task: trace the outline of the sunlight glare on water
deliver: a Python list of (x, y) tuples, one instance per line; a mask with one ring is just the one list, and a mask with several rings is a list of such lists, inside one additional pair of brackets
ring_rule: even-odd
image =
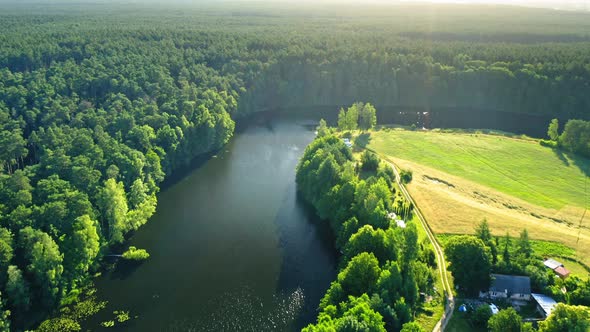
[(305, 298), (304, 292), (300, 287), (289, 294), (275, 294), (269, 302), (260, 298), (247, 286), (235, 292), (227, 292), (206, 304), (205, 307), (215, 306), (224, 310), (207, 314), (194, 322), (176, 321), (170, 326), (169, 331), (283, 331), (289, 329), (299, 314), (304, 304)]

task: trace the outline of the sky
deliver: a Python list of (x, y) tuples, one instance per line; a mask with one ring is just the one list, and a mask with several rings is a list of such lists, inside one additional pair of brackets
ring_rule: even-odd
[[(510, 5), (517, 5), (539, 7), (557, 8), (564, 9), (573, 9), (590, 10), (590, 0), (427, 0), (427, 2), (446, 3), (450, 2), (457, 3), (496, 3)], [(411, 2), (417, 2), (414, 0), (405, 0)]]
[[(452, 3), (475, 4), (495, 4), (512, 5), (536, 7), (573, 10), (581, 10), (590, 11), (590, 0), (313, 0), (313, 2), (337, 2), (360, 3), (366, 3), (370, 2), (377, 3), (397, 3), (401, 2), (410, 3)], [(273, 0), (276, 1), (282, 1), (297, 2), (302, 0)], [(250, 0), (242, 0), (246, 2)]]
[[(301, 3), (305, 2), (310, 3), (355, 3), (359, 4), (368, 3), (391, 4), (400, 3), (452, 3), (475, 4), (496, 4), (511, 5), (535, 7), (546, 8), (570, 10), (579, 10), (590, 11), (590, 0), (222, 0), (226, 2), (278, 2)], [(208, 0), (167, 0), (170, 2), (179, 1), (184, 3), (199, 2), (205, 2)], [(150, 0), (153, 2), (167, 2), (164, 0)]]
[(189, 3), (242, 2), (266, 2), (313, 3), (355, 3), (359, 4), (374, 3), (384, 4), (407, 3), (452, 3), (475, 4), (495, 4), (512, 5), (536, 7), (557, 9), (590, 11), (590, 0), (0, 0), (0, 3), (9, 3), (13, 2), (28, 3), (100, 3), (108, 2), (129, 3)]

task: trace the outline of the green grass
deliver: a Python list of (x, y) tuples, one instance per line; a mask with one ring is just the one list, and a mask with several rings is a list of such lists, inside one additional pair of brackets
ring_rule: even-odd
[[(564, 245), (559, 243), (548, 241), (532, 240), (531, 245), (535, 253), (539, 254), (540, 256), (547, 257), (567, 257), (571, 258), (575, 257), (575, 250)], [(503, 239), (501, 239), (500, 243), (504, 243)]]
[[(539, 240), (530, 240), (531, 245), (535, 253), (540, 256), (545, 257), (563, 257), (571, 259), (575, 258), (575, 249), (570, 248), (563, 244), (555, 242)], [(444, 247), (449, 240), (453, 237), (460, 236), (459, 234), (438, 234), (437, 237), (439, 240), (440, 244)], [(504, 237), (499, 237), (499, 246), (502, 247), (505, 241)], [(512, 237), (512, 243), (514, 246), (518, 238)]]
[[(369, 147), (394, 162), (400, 167), (412, 169), (415, 178), (408, 186), (408, 190), (417, 202), (435, 233), (473, 234), (476, 223), (486, 218), (494, 235), (504, 236), (507, 232), (514, 236), (527, 228), (531, 239), (547, 241), (544, 248), (538, 248), (542, 254), (551, 257), (569, 257), (590, 266), (590, 246), (586, 245), (590, 239), (590, 213), (584, 213), (590, 206), (590, 178), (585, 175), (590, 173), (590, 160), (565, 154), (542, 146), (535, 140), (503, 133), (483, 134), (479, 132), (442, 131), (413, 131), (389, 128), (371, 133)], [(572, 249), (565, 252), (560, 252), (550, 243), (561, 243)]]
[[(564, 245), (559, 243), (549, 241), (537, 240), (530, 240), (531, 245), (535, 253), (536, 254), (543, 257), (560, 257), (573, 258), (575, 254), (575, 250)], [(460, 234), (438, 234), (437, 237), (441, 245), (445, 247), (449, 240), (454, 237), (461, 236)], [(499, 247), (503, 247), (505, 240), (503, 237), (499, 237)], [(512, 237), (512, 242), (513, 246), (514, 246), (518, 238)]]
[[(472, 326), (469, 320), (471, 313), (467, 313), (459, 312), (458, 309), (463, 303), (461, 300), (456, 303), (456, 307), (452, 317), (447, 326), (444, 332), (485, 332), (489, 331), (485, 328), (476, 326)], [(535, 305), (531, 303), (527, 306), (521, 308), (519, 315), (524, 318), (540, 318)], [(501, 310), (505, 308), (501, 304), (496, 303)]]
[(570, 258), (558, 257), (552, 257), (564, 264), (564, 266), (571, 272), (570, 276), (577, 276), (583, 279), (587, 279), (590, 278), (590, 273), (587, 268), (578, 262), (579, 261), (568, 259)]
[(590, 160), (584, 158), (571, 156), (549, 148), (543, 147), (534, 140), (525, 140), (493, 135), (428, 131), (430, 132), (385, 129), (380, 131), (373, 132), (370, 139), (369, 147), (381, 153), (427, 166), (486, 186), (501, 192), (547, 208), (559, 209), (569, 205), (588, 208), (590, 202), (590, 182), (585, 174), (590, 173)]
[(458, 309), (463, 302), (458, 301), (456, 304), (454, 313), (446, 328), (445, 327), (445, 332), (485, 332), (488, 330), (484, 328), (476, 327), (472, 326), (469, 321), (469, 314), (467, 313), (459, 312)]

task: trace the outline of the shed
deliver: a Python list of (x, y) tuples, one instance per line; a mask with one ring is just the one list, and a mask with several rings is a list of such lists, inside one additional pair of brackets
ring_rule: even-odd
[(553, 270), (561, 266), (562, 268), (563, 264), (553, 259), (548, 259), (544, 261), (544, 265), (549, 268)]
[(555, 300), (548, 296), (541, 294), (532, 293), (531, 295), (537, 304), (537, 309), (544, 317), (545, 318), (549, 316), (550, 315), (557, 304)]
[(547, 259), (544, 261), (544, 265), (548, 268), (553, 270), (556, 274), (562, 278), (565, 278), (569, 276), (570, 272), (565, 268), (563, 264), (553, 259)]
[(566, 267), (561, 266), (554, 269), (554, 272), (562, 278), (565, 278), (569, 276), (570, 272), (570, 271), (565, 268)]

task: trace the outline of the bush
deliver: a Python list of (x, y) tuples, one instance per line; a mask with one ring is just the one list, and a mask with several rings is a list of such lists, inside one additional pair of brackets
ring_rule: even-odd
[(128, 250), (122, 254), (123, 259), (138, 261), (144, 260), (150, 257), (149, 253), (144, 249), (138, 249), (134, 246), (130, 246)]
[(69, 318), (56, 318), (44, 321), (39, 327), (36, 331), (45, 332), (59, 331), (70, 332), (80, 331), (81, 327), (79, 323)]
[(380, 159), (379, 158), (376, 154), (371, 152), (367, 150), (365, 150), (361, 157), (362, 166), (362, 170), (367, 171), (376, 171), (379, 166)]
[(514, 309), (511, 306), (510, 308), (502, 310), (497, 314), (492, 316), (488, 322), (488, 330), (491, 332), (521, 332), (523, 327), (522, 319)]
[(400, 173), (400, 179), (402, 183), (406, 184), (411, 182), (412, 180), (413, 174), (411, 170), (401, 170)]
[(475, 326), (483, 328), (487, 327), (487, 324), (492, 315), (491, 309), (490, 309), (489, 305), (485, 304), (479, 306), (473, 313), (471, 317), (471, 323)]
[(408, 322), (410, 323), (405, 323), (402, 328), (401, 332), (424, 332), (424, 329), (416, 322)]
[(541, 146), (543, 146), (553, 148), (557, 148), (558, 146), (558, 145), (557, 141), (547, 140), (541, 139), (539, 142)]
[(392, 194), (393, 192), (395, 195), (396, 189), (392, 186), (395, 181), (395, 174), (392, 168), (388, 163), (382, 162), (377, 169), (377, 173), (376, 174), (377, 178), (381, 178), (385, 179), (385, 180), (392, 190)]

